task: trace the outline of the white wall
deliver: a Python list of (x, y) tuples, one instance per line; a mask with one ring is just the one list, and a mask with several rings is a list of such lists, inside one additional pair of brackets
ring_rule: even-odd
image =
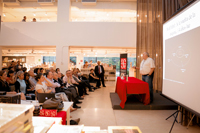
[[(58, 22), (40, 22), (36, 23), (12, 22), (2, 22), (2, 25), (0, 39), (0, 46), (49, 46), (51, 45), (56, 46), (56, 61), (57, 67), (60, 67), (62, 72), (65, 72), (66, 69), (68, 69), (69, 55), (69, 46), (98, 46), (103, 47), (101, 46), (108, 47), (136, 47), (136, 23), (122, 22), (70, 22), (65, 18), (70, 16), (65, 13), (70, 12), (68, 8), (66, 10), (66, 6), (70, 7), (69, 6), (69, 2), (64, 2), (62, 3), (58, 3)], [(61, 2), (63, 1), (58, 1)]]

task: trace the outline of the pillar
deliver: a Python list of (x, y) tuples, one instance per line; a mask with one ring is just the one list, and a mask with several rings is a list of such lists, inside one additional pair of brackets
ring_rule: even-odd
[(57, 15), (57, 21), (60, 22), (69, 22), (71, 19), (71, 0), (58, 0)]
[(70, 54), (69, 50), (69, 46), (65, 45), (57, 45), (56, 48), (56, 67), (59, 68), (60, 68), (61, 73), (65, 74), (66, 70), (70, 69), (69, 68)]

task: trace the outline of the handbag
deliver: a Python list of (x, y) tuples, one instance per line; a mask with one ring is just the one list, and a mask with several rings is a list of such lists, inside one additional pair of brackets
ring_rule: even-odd
[(61, 111), (62, 110), (64, 106), (63, 101), (59, 99), (52, 98), (47, 100), (43, 103), (42, 108), (45, 109), (58, 109), (56, 110)]

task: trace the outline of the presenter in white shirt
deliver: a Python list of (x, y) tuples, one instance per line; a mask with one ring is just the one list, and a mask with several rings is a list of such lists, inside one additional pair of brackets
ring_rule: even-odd
[(143, 59), (140, 65), (140, 67), (136, 67), (134, 66), (133, 68), (140, 70), (140, 74), (142, 75), (142, 80), (148, 83), (149, 84), (150, 98), (150, 103), (154, 102), (153, 101), (153, 82), (152, 84), (154, 74), (155, 64), (153, 59), (149, 57), (149, 53), (148, 52), (144, 52), (143, 55)]

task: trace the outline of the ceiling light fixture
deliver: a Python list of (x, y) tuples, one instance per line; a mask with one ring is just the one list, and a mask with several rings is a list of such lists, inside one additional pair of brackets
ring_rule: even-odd
[(6, 15), (4, 12), (3, 16), (5, 17)]
[(50, 21), (50, 19), (47, 19), (47, 21)]
[(141, 22), (141, 20), (138, 21)]
[(35, 12), (34, 14), (33, 12), (33, 16), (36, 16)]

